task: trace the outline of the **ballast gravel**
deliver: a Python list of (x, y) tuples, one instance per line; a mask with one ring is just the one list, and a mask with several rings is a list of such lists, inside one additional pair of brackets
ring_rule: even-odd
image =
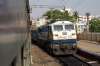
[(50, 55), (45, 51), (42, 49), (37, 45), (32, 43), (31, 46), (31, 66), (64, 66), (58, 61), (60, 60), (58, 60), (54, 57)]

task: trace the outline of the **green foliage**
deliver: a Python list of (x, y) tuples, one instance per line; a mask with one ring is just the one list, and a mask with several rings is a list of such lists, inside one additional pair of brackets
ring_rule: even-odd
[(79, 14), (76, 10), (74, 13), (73, 11), (73, 17), (77, 20), (78, 17), (79, 19)]
[(67, 12), (69, 11), (65, 11), (64, 15), (65, 19), (65, 20), (70, 21), (74, 22), (71, 20), (74, 18), (70, 15), (71, 14)]
[(48, 18), (51, 18), (51, 13), (52, 12), (48, 11), (44, 14), (42, 15), (44, 16), (48, 16)]
[(57, 10), (49, 10), (51, 11), (47, 11), (43, 16), (48, 16), (48, 18), (52, 19), (50, 18), (54, 19), (58, 19), (61, 20), (62, 19), (62, 15), (63, 13), (61, 11)]
[(90, 31), (93, 32), (100, 32), (100, 28), (99, 30), (100, 24), (100, 20), (96, 18), (92, 19), (90, 22), (89, 20), (90, 27)]
[(77, 18), (79, 18), (79, 14), (76, 10), (74, 13), (73, 11), (73, 17), (75, 24), (77, 22)]
[(58, 20), (62, 20), (63, 19), (68, 21), (75, 22), (76, 24), (77, 19), (79, 16), (77, 11), (73, 12), (73, 14), (72, 16), (69, 12), (68, 14), (68, 11), (62, 12), (61, 11), (56, 9), (57, 10), (51, 10), (46, 12), (43, 16), (48, 16), (49, 19)]

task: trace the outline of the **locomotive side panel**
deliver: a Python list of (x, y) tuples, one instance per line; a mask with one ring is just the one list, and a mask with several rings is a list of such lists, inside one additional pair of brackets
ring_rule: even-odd
[(36, 42), (38, 41), (38, 29), (33, 29), (35, 30), (31, 30), (31, 36), (32, 38), (31, 39)]

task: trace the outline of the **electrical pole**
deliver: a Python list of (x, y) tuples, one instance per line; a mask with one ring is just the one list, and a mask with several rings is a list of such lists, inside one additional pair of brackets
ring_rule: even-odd
[(76, 32), (78, 35), (78, 19), (77, 17), (76, 26)]
[(65, 19), (65, 5), (63, 8), (63, 22)]
[(87, 12), (86, 15), (87, 19), (87, 23), (86, 24), (87, 28), (86, 32), (90, 33), (89, 32), (89, 18), (90, 12)]
[(53, 20), (53, 9), (55, 8), (50, 8), (51, 10), (50, 9), (51, 13), (51, 17)]

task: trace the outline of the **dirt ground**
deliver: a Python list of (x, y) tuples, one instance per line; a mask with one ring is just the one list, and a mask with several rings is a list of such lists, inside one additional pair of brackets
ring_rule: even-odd
[(32, 44), (31, 47), (31, 52), (32, 54), (31, 59), (32, 57), (31, 62), (31, 66), (64, 66), (60, 63), (59, 62), (56, 58), (55, 58), (50, 55), (45, 51), (41, 49), (41, 48), (34, 44)]

